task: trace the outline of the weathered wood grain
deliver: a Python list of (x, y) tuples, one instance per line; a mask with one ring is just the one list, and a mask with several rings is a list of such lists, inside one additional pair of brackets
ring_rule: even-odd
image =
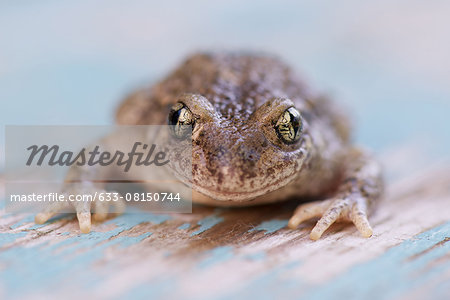
[(310, 299), (335, 298), (362, 299), (423, 298), (444, 299), (450, 297), (450, 165), (425, 170), (390, 182), (386, 196), (371, 220), (375, 233), (371, 239), (361, 238), (355, 228), (346, 224), (335, 224), (317, 243), (307, 238), (314, 222), (310, 222), (295, 230), (284, 228), (296, 203), (292, 202), (281, 204), (239, 209), (220, 209), (195, 205), (193, 214), (127, 214), (94, 226), (94, 231), (86, 235), (80, 233), (71, 215), (59, 218), (46, 225), (35, 225), (32, 221), (33, 216), (2, 214), (0, 221), (0, 296), (24, 299), (93, 297), (99, 299), (127, 296), (161, 298), (259, 298), (290, 297)]

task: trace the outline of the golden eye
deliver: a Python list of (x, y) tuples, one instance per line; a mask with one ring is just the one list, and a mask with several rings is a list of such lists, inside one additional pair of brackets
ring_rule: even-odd
[(288, 144), (292, 144), (299, 140), (302, 130), (302, 118), (298, 110), (292, 107), (284, 111), (282, 115), (279, 118), (275, 126), (276, 131), (278, 136), (284, 143)]
[(191, 111), (182, 103), (176, 103), (171, 109), (168, 118), (168, 124), (171, 125), (171, 129), (174, 136), (180, 139), (186, 137), (187, 134), (191, 132), (195, 121), (195, 119)]

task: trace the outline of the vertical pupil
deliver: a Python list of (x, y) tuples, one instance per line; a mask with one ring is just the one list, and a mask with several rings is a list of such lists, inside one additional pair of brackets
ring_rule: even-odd
[(294, 139), (297, 134), (299, 127), (299, 125), (298, 118), (290, 112), (289, 112), (291, 119), (291, 123), (293, 127), (294, 134), (292, 138)]
[(170, 122), (171, 125), (177, 125), (181, 112), (182, 109), (178, 109), (180, 110), (173, 111), (171, 115)]

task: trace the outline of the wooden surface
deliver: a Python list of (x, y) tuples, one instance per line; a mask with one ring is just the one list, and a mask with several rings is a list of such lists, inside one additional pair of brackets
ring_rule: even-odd
[(192, 214), (159, 215), (144, 213), (127, 214), (95, 226), (90, 234), (80, 234), (77, 224), (70, 215), (57, 219), (46, 225), (34, 225), (32, 215), (12, 215), (3, 213), (0, 222), (0, 298), (35, 299), (92, 297), (96, 299), (110, 299), (125, 297), (142, 298), (225, 299), (230, 297), (246, 299), (269, 299), (284, 297), (302, 299), (328, 299), (332, 298), (363, 299), (449, 299), (450, 292), (450, 164), (442, 164), (410, 175), (395, 176), (389, 180), (387, 195), (371, 219), (375, 233), (371, 239), (361, 238), (355, 228), (346, 224), (335, 224), (317, 243), (308, 239), (313, 222), (308, 223), (295, 230), (284, 228), (296, 203), (288, 203), (241, 209), (221, 209), (197, 206)]

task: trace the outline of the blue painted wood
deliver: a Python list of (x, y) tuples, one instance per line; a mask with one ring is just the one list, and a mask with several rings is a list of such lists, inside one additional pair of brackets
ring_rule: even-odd
[[(286, 277), (285, 275), (304, 263), (297, 260), (284, 263), (266, 265), (270, 256), (265, 250), (249, 254), (239, 253), (239, 244), (233, 243), (222, 246), (211, 245), (207, 249), (187, 252), (181, 256), (177, 256), (173, 246), (174, 238), (158, 237), (158, 240), (149, 240), (153, 235), (155, 230), (161, 235), (160, 227), (184, 234), (186, 239), (175, 240), (181, 245), (198, 236), (201, 241), (205, 234), (220, 229), (220, 224), (225, 220), (217, 215), (220, 211), (216, 210), (199, 216), (199, 220), (193, 224), (176, 222), (177, 225), (169, 225), (177, 220), (168, 215), (138, 214), (128, 214), (109, 221), (104, 226), (114, 226), (103, 232), (95, 231), (88, 234), (77, 234), (59, 229), (60, 233), (53, 232), (52, 238), (34, 245), (30, 242), (20, 243), (29, 236), (39, 240), (34, 231), (46, 228), (31, 229), (31, 224), (25, 224), (26, 229), (21, 230), (13, 225), (15, 233), (0, 232), (0, 263), (3, 267), (0, 277), (6, 296), (14, 298), (19, 298), (33, 294), (46, 294), (53, 290), (64, 291), (64, 283), (70, 280), (71, 284), (82, 287), (85, 294), (109, 278), (122, 275), (120, 270), (134, 265), (122, 265), (128, 257), (122, 255), (134, 246), (143, 245), (137, 251), (151, 256), (150, 250), (160, 246), (162, 240), (166, 251), (166, 262), (160, 262), (169, 266), (170, 259), (178, 258), (182, 264), (189, 260), (195, 266), (187, 272), (208, 272), (234, 261), (251, 262), (253, 268), (265, 267), (255, 276), (248, 277), (244, 286), (217, 294), (213, 298), (241, 298), (292, 297), (306, 299), (329, 299), (345, 297), (351, 299), (391, 299), (425, 287), (432, 282), (437, 287), (433, 290), (435, 300), (449, 295), (450, 291), (445, 288), (449, 278), (450, 262), (450, 222), (426, 231), (388, 250), (383, 254), (362, 264), (356, 265), (327, 281), (320, 284), (311, 284), (297, 277)], [(120, 295), (141, 298), (147, 295), (162, 296), (170, 294), (180, 283), (186, 275), (175, 271), (168, 280), (150, 281), (136, 285), (129, 281), (129, 288)], [(281, 238), (287, 229), (283, 229), (285, 221), (273, 220), (263, 222), (252, 229), (247, 229), (247, 239), (251, 240), (258, 231), (265, 230), (262, 237), (279, 234)], [(109, 250), (114, 259), (107, 264), (99, 264)], [(311, 247), (311, 243), (305, 243), (299, 250)], [(55, 221), (55, 225), (64, 221), (71, 223), (68, 219)], [(139, 230), (134, 229), (144, 224), (149, 224)], [(149, 257), (141, 257), (144, 262)], [(190, 225), (188, 230), (186, 224)]]
[[(252, 298), (265, 299), (274, 295), (281, 298), (292, 297), (306, 299), (395, 299), (415, 290), (419, 290), (428, 283), (438, 280), (441, 288), (431, 290), (432, 294), (427, 294), (427, 299), (447, 299), (450, 295), (450, 289), (447, 289), (450, 281), (450, 262), (448, 258), (450, 254), (450, 222), (420, 234), (390, 249), (380, 256), (367, 262), (353, 267), (331, 280), (319, 285), (311, 285), (303, 283), (296, 278), (287, 279), (282, 276), (285, 271), (296, 267), (295, 263), (273, 267), (248, 283), (244, 288), (222, 296), (218, 298), (248, 299)], [(441, 263), (437, 261), (446, 256), (446, 260)]]

